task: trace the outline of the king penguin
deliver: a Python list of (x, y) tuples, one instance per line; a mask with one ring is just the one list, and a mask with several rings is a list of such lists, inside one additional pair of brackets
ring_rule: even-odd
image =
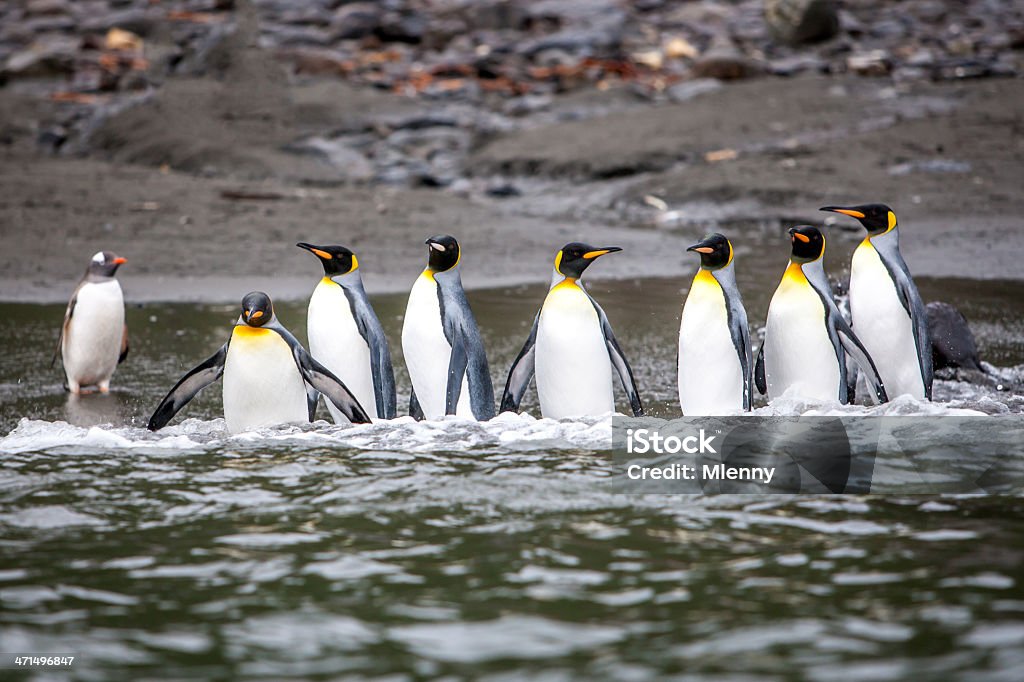
[(75, 394), (83, 393), (86, 387), (96, 386), (102, 393), (108, 393), (110, 381), (117, 367), (128, 355), (128, 338), (122, 289), (114, 275), (126, 259), (108, 251), (100, 251), (93, 256), (87, 269), (68, 303), (51, 364), (51, 368), (60, 353), (66, 378), (66, 389)]
[[(396, 417), (396, 390), (389, 345), (383, 330), (364, 289), (356, 255), (342, 245), (318, 246), (302, 242), (296, 245), (314, 254), (320, 260), (325, 274), (313, 291), (308, 306), (307, 331), (310, 354), (347, 385), (361, 405), (365, 405), (372, 417), (390, 419)], [(328, 401), (328, 408), (336, 424), (345, 419), (341, 412)]]
[(211, 357), (187, 373), (170, 391), (153, 413), (147, 428), (155, 431), (166, 425), (180, 409), (204, 388), (223, 375), (223, 410), (228, 431), (235, 433), (286, 423), (311, 421), (319, 391), (352, 423), (369, 423), (369, 417), (347, 387), (328, 369), (311, 357), (295, 338), (277, 319), (269, 296), (261, 292), (251, 292), (242, 299), (242, 313), (234, 325), (230, 339)]
[(428, 264), (412, 286), (405, 315), (402, 334), (402, 346), (412, 385), (409, 413), (417, 419), (438, 419), (446, 415), (471, 416), (481, 421), (494, 417), (494, 396), (486, 355), (478, 328), (464, 291), (458, 267), (461, 256), (461, 247), (453, 236), (439, 235), (427, 239)]
[(701, 265), (693, 279), (683, 308), (679, 333), (678, 358), (678, 384), (681, 408), (685, 416), (719, 415), (749, 410), (751, 406), (751, 349), (746, 311), (736, 284), (732, 245), (724, 235), (714, 233), (686, 249), (700, 254)]
[(855, 360), (871, 386), (878, 402), (887, 402), (886, 391), (869, 354), (841, 314), (835, 302), (822, 262), (825, 246), (824, 237), (816, 227), (802, 226), (789, 229), (792, 246), (790, 262), (770, 303), (767, 319), (765, 337), (759, 351), (755, 368), (755, 381), (759, 391), (773, 400), (789, 390), (804, 398), (848, 404), (848, 387), (846, 377), (846, 352)]
[(643, 416), (643, 409), (631, 368), (615, 337), (607, 317), (600, 306), (581, 285), (580, 278), (588, 266), (598, 257), (622, 250), (617, 247), (599, 248), (573, 241), (556, 253), (551, 287), (534, 321), (529, 337), (510, 369), (501, 403), (501, 411), (517, 411), (530, 380), (535, 375), (542, 417), (561, 418), (612, 413), (615, 408), (611, 375), (613, 365), (628, 396), (634, 416)]
[(876, 363), (880, 375), (890, 396), (909, 394), (918, 400), (931, 399), (933, 378), (932, 355), (925, 307), (900, 251), (897, 217), (889, 207), (881, 204), (849, 207), (829, 206), (821, 209), (857, 218), (868, 233), (852, 257), (849, 293), (851, 324)]

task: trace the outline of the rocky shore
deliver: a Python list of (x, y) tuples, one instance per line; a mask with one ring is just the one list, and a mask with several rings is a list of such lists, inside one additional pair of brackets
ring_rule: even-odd
[(343, 242), (364, 253), (371, 285), (400, 290), (420, 264), (424, 235), (445, 231), (459, 234), (480, 268), (467, 268), (467, 285), (482, 286), (544, 279), (553, 249), (573, 238), (620, 243), (635, 255), (605, 269), (605, 276), (676, 275), (689, 269), (680, 248), (710, 228), (770, 241), (791, 221), (822, 221), (817, 205), (866, 200), (886, 201), (900, 211), (910, 265), (922, 274), (1019, 279), (1024, 239), (1021, 205), (1024, 9), (1004, 2), (746, 0), (742, 2), (563, 0), (341, 2), (337, 0), (23, 1), (0, 6), (0, 235), (0, 297), (7, 300), (59, 300), (81, 269), (82, 256), (112, 243), (133, 258), (124, 279), (137, 299), (236, 298), (234, 283), (271, 278), (281, 297), (305, 294), (309, 263), (286, 248), (297, 239)]

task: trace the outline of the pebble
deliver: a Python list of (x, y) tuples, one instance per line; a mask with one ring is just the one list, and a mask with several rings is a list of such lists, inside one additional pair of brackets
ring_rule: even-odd
[(836, 35), (839, 29), (839, 21), (836, 4), (833, 0), (764, 0), (764, 18), (775, 39), (788, 44), (796, 44), (817, 42), (829, 39)]

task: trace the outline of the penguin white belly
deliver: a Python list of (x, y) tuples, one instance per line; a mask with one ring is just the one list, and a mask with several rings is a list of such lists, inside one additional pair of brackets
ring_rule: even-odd
[(875, 248), (866, 240), (855, 251), (851, 264), (850, 307), (853, 329), (873, 359), (890, 399), (907, 393), (919, 400), (924, 400), (924, 387), (911, 318), (900, 301), (894, 282)]
[[(371, 417), (378, 417), (372, 378), (369, 347), (359, 330), (351, 311), (350, 303), (342, 287), (326, 278), (316, 286), (309, 302), (307, 324), (309, 347), (312, 357), (324, 365), (342, 381)], [(329, 401), (325, 401), (335, 423), (348, 423), (348, 419)]]
[(793, 274), (791, 265), (771, 300), (767, 319), (764, 358), (768, 396), (771, 401), (791, 389), (799, 396), (820, 400), (836, 401), (839, 397), (840, 371), (837, 355), (827, 330), (825, 308), (817, 293), (801, 274)]
[[(434, 420), (445, 417), (448, 374), (451, 352), (451, 346), (444, 334), (436, 281), (424, 273), (417, 279), (411, 290), (404, 321), (402, 336), (403, 352), (413, 388), (426, 419)], [(455, 414), (473, 418), (470, 400), (468, 382), (464, 376)]]
[(236, 433), (279, 424), (308, 421), (307, 392), (290, 347), (280, 335), (271, 330), (238, 325), (234, 328), (225, 363), (223, 381), (223, 408), (228, 430)]
[(78, 291), (76, 304), (62, 343), (62, 359), (69, 387), (99, 385), (106, 386), (117, 367), (124, 327), (124, 305), (122, 291), (117, 281), (113, 279), (103, 282), (84, 284)]
[(724, 292), (712, 274), (701, 269), (695, 277), (683, 308), (679, 336), (678, 384), (681, 408), (685, 416), (719, 415), (742, 411), (744, 384), (742, 367), (730, 329)]
[(535, 354), (536, 383), (542, 416), (557, 419), (566, 417), (604, 414), (614, 411), (611, 364), (598, 314), (586, 293), (574, 284), (561, 283), (551, 289), (543, 305), (538, 326)]

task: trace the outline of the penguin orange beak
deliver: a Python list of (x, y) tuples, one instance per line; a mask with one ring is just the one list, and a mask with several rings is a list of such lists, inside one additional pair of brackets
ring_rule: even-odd
[(297, 247), (302, 248), (309, 251), (320, 258), (325, 260), (329, 260), (333, 259), (333, 255), (309, 243), (301, 242), (296, 244)]
[(854, 209), (844, 208), (836, 206), (827, 206), (819, 209), (819, 210), (843, 214), (858, 219), (862, 219), (867, 216), (862, 212)]
[(123, 257), (117, 257), (113, 260), (113, 264), (118, 265), (119, 265), (123, 264), (127, 262), (127, 259)]
[(619, 247), (605, 247), (597, 250), (584, 253), (582, 257), (588, 260), (594, 259), (612, 252), (617, 252), (623, 250)]
[(798, 240), (804, 243), (808, 243), (811, 239), (809, 237), (796, 231), (796, 228), (790, 228), (789, 233), (791, 237), (791, 241), (795, 241)]
[(263, 316), (263, 311), (261, 311), (257, 310), (248, 315), (248, 319), (250, 320), (254, 320), (259, 318)]

